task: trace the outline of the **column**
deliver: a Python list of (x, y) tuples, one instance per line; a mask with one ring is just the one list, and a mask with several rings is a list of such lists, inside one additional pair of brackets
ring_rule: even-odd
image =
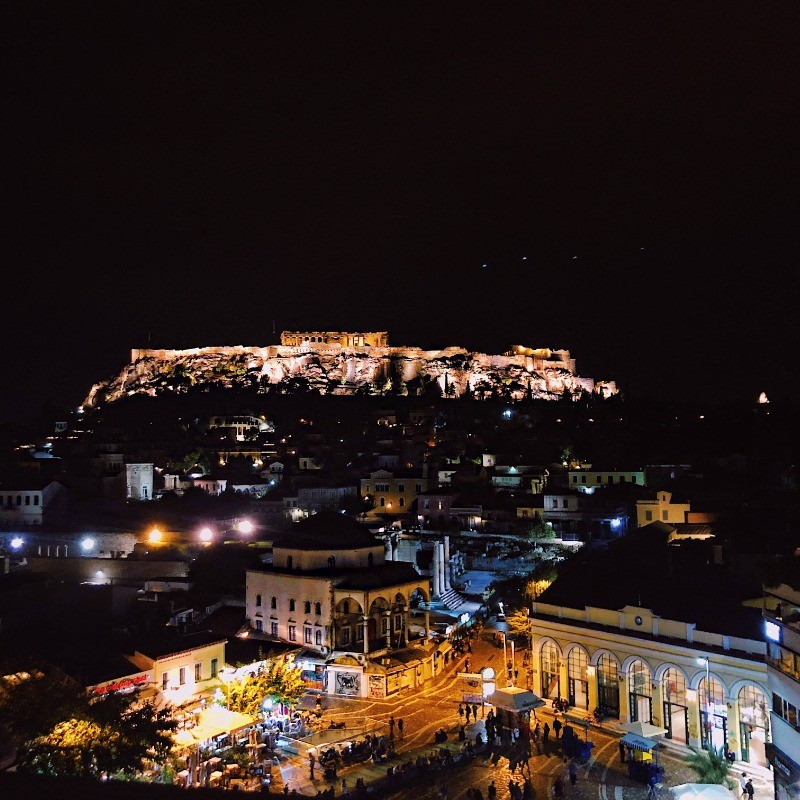
[(651, 683), (652, 709), (653, 724), (662, 727), (667, 727), (665, 723), (661, 682), (659, 681), (654, 681)]
[(439, 552), (438, 543), (434, 543), (433, 550), (432, 574), (433, 582), (433, 597), (439, 599), (442, 593), (440, 583)]
[(450, 559), (449, 536), (445, 535), (443, 538), (444, 571), (445, 585), (445, 589), (452, 589), (450, 579)]
[(588, 696), (589, 710), (590, 714), (598, 705), (598, 687), (597, 682), (596, 667), (590, 664), (586, 669), (586, 675)]
[(444, 556), (444, 546), (442, 542), (439, 542), (438, 545), (440, 558), (439, 559), (439, 568), (440, 574), (439, 576), (442, 593), (446, 592), (448, 588), (446, 582), (446, 564)]
[(701, 744), (700, 727), (700, 709), (701, 705), (698, 696), (698, 689), (690, 690), (688, 688), (686, 693), (688, 709), (688, 746), (700, 749)]
[(427, 643), (430, 638), (430, 613), (428, 607), (425, 610), (425, 639)]
[(387, 535), (384, 540), (385, 554), (385, 560), (389, 561), (393, 560), (393, 551), (391, 535)]
[(405, 605), (400, 611), (402, 616), (401, 615), (402, 622), (400, 642), (403, 647), (408, 644), (408, 627), (409, 615), (410, 613)]
[(361, 623), (363, 627), (363, 652), (365, 656), (369, 653), (369, 643), (368, 639), (369, 633), (369, 616), (364, 615), (362, 619)]
[(408, 644), (410, 639), (411, 610), (409, 604), (406, 608), (404, 618), (404, 628), (406, 636), (406, 644)]
[(742, 756), (741, 727), (740, 722), (740, 707), (738, 697), (731, 697), (726, 699), (727, 719), (727, 743), (730, 750), (735, 753), (738, 759), (741, 760)]
[[(568, 674), (568, 664), (566, 658), (562, 658), (560, 661), (559, 670), (559, 696), (562, 698), (568, 698), (569, 691)], [(538, 665), (534, 667), (538, 670)]]
[(383, 612), (383, 617), (386, 621), (386, 630), (385, 637), (386, 647), (390, 649), (391, 647), (392, 625), (392, 615), (390, 610), (388, 610)]
[(619, 721), (622, 723), (630, 722), (630, 698), (628, 688), (628, 674), (620, 671), (618, 675), (619, 699)]

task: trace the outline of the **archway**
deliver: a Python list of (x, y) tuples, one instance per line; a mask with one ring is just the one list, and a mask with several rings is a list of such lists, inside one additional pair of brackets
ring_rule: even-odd
[(619, 664), (615, 656), (606, 652), (602, 652), (597, 660), (596, 671), (597, 671), (598, 705), (610, 716), (619, 717), (620, 706), (619, 697)]
[(551, 640), (547, 640), (542, 644), (540, 655), (541, 697), (548, 699), (553, 699), (560, 696), (560, 669), (561, 661), (559, 647)]
[(768, 763), (766, 756), (766, 744), (769, 740), (769, 711), (764, 693), (761, 689), (754, 685), (749, 684), (742, 687), (738, 692), (740, 729), (739, 736), (741, 752), (740, 759), (744, 761), (766, 767)]
[(688, 708), (686, 679), (683, 673), (676, 667), (669, 667), (664, 671), (661, 682), (664, 711), (664, 726), (668, 731), (665, 737), (688, 744)]
[(727, 730), (728, 724), (725, 686), (712, 674), (709, 681), (703, 676), (698, 685), (698, 703), (700, 707), (701, 731), (701, 747), (705, 749), (712, 745), (715, 749), (725, 748), (727, 740)]
[(574, 645), (569, 651), (567, 656), (568, 678), (568, 698), (569, 704), (577, 708), (588, 710), (589, 701), (587, 675), (588, 659), (588, 652), (578, 645)]
[(637, 659), (631, 662), (628, 668), (628, 686), (630, 715), (631, 721), (653, 723), (652, 710), (651, 674), (648, 666), (642, 661)]

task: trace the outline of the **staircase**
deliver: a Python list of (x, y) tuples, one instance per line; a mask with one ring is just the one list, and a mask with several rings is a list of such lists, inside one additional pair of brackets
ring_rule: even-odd
[(464, 611), (474, 611), (478, 609), (480, 604), (475, 601), (469, 600), (452, 588), (449, 588), (435, 600), (431, 602), (431, 608), (445, 608), (451, 611), (457, 610)]

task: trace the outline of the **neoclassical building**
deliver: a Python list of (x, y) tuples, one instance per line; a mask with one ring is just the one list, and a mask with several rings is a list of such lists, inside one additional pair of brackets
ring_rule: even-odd
[(770, 740), (769, 712), (773, 701), (768, 685), (759, 591), (755, 590), (754, 607), (741, 604), (751, 588), (732, 579), (722, 554), (706, 542), (668, 542), (668, 527), (656, 522), (614, 543), (607, 551), (582, 559), (580, 553), (534, 605), (531, 626), (534, 660), (530, 677), (533, 691), (546, 699), (565, 696), (574, 707), (591, 712), (599, 705), (622, 722), (642, 720), (668, 729), (667, 737), (697, 748), (708, 743), (732, 750), (740, 760), (767, 765), (765, 746)]
[[(304, 650), (306, 662), (315, 662), (326, 693), (348, 696), (385, 696), (406, 686), (423, 682), (438, 671), (431, 640), (429, 615), (430, 581), (406, 562), (385, 560), (385, 543), (373, 535), (367, 527), (333, 510), (323, 510), (292, 526), (291, 530), (273, 543), (272, 564), (260, 570), (248, 570), (246, 584), (247, 616), (253, 637), (298, 644)], [(412, 625), (412, 605), (420, 609), (421, 624)]]

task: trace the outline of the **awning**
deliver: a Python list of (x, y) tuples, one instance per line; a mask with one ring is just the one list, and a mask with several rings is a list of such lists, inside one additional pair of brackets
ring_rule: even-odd
[(638, 735), (634, 733), (628, 733), (622, 737), (621, 742), (635, 750), (650, 752), (655, 749), (658, 745), (656, 741)]
[(254, 724), (254, 718), (249, 715), (233, 711), (228, 710), (218, 705), (212, 705), (201, 712), (198, 716), (198, 726), (202, 726), (214, 729), (218, 731), (212, 735), (220, 735), (220, 733), (231, 733), (245, 728)]
[(507, 688), (499, 689), (487, 697), (485, 701), (491, 705), (508, 711), (515, 712), (529, 711), (545, 705), (544, 701), (532, 692), (518, 687), (505, 687)]

